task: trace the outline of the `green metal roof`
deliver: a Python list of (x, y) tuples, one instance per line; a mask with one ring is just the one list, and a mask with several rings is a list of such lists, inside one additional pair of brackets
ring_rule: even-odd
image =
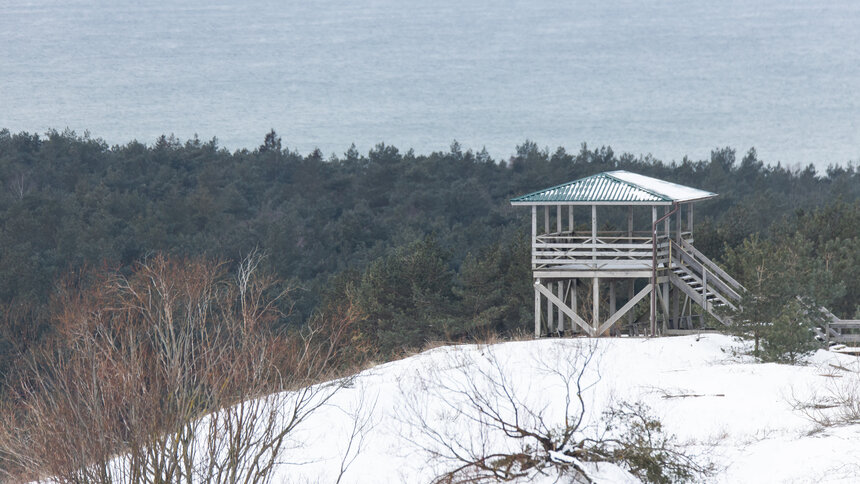
[(511, 199), (512, 205), (559, 204), (670, 204), (674, 202), (687, 202), (714, 198), (717, 194), (621, 170), (601, 173)]

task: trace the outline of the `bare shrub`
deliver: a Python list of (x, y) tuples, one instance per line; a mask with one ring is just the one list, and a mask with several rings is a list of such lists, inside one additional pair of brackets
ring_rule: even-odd
[(822, 390), (812, 392), (809, 396), (801, 398), (794, 394), (788, 398), (794, 409), (816, 425), (820, 429), (836, 426), (849, 425), (860, 423), (860, 364), (846, 366), (830, 364), (822, 375), (829, 377), (827, 383)]
[[(462, 483), (501, 482), (552, 474), (577, 482), (592, 482), (584, 462), (616, 462), (637, 476), (652, 482), (677, 482), (707, 476), (714, 470), (711, 466), (690, 455), (672, 436), (665, 434), (659, 421), (648, 413), (645, 405), (621, 403), (606, 412), (602, 421), (586, 425), (587, 407), (584, 394), (599, 382), (597, 367), (591, 367), (595, 358), (595, 343), (574, 345), (555, 345), (553, 355), (543, 354), (535, 358), (535, 367), (550, 387), (543, 388), (531, 381), (516, 380), (509, 372), (509, 367), (492, 346), (481, 347), (479, 351), (462, 351), (450, 354), (444, 366), (437, 363), (417, 376), (417, 380), (401, 386), (406, 405), (397, 418), (404, 426), (406, 438), (445, 469), (434, 481), (438, 483)], [(424, 391), (418, 392), (409, 390), (415, 384)]]
[(100, 273), (85, 287), (70, 285), (60, 291), (54, 305), (59, 335), (51, 344), (29, 354), (20, 377), (8, 385), (7, 393), (15, 396), (4, 404), (0, 425), (0, 451), (5, 463), (3, 471), (10, 480), (32, 480), (50, 476), (58, 482), (267, 482), (287, 449), (298, 444), (290, 441), (288, 435), (350, 379), (319, 383), (338, 374), (340, 350), (357, 313), (347, 309), (337, 319), (316, 318), (306, 328), (288, 333), (274, 331), (287, 292), (258, 271), (259, 257), (245, 258), (232, 278), (221, 264), (200, 260), (176, 260), (158, 256), (139, 264), (129, 277), (114, 272)]
[(715, 468), (713, 464), (706, 462), (676, 441), (675, 437), (665, 432), (659, 419), (654, 416), (649, 408), (643, 402), (619, 402), (604, 412), (602, 425), (607, 433), (598, 439), (584, 439), (584, 446), (591, 455), (588, 460), (623, 463), (627, 470), (645, 482), (666, 484), (695, 481), (714, 472)]

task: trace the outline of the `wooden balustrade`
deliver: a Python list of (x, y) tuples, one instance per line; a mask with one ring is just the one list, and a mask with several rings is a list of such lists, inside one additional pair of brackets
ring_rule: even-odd
[[(597, 237), (561, 232), (537, 236), (532, 245), (532, 262), (534, 269), (544, 269), (572, 264), (596, 268), (609, 262), (626, 263), (650, 267), (653, 251), (652, 238), (645, 232), (637, 233), (633, 236), (621, 235), (614, 233), (600, 232)], [(658, 238), (658, 264), (664, 264), (668, 261), (669, 239), (663, 236)]]

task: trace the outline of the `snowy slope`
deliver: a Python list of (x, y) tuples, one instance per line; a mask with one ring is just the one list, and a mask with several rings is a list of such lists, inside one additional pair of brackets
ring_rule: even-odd
[[(860, 426), (836, 427), (812, 434), (813, 424), (791, 407), (792, 398), (803, 399), (833, 383), (831, 364), (845, 366), (857, 365), (855, 357), (819, 351), (805, 367), (754, 363), (748, 358), (733, 356), (738, 344), (722, 334), (654, 339), (551, 339), (503, 343), (491, 346), (462, 346), (440, 347), (403, 360), (380, 365), (363, 372), (325, 408), (312, 416), (294, 439), (303, 443), (283, 458), (291, 463), (279, 466), (275, 480), (332, 482), (338, 472), (354, 420), (350, 415), (360, 406), (375, 426), (364, 434), (363, 446), (343, 478), (346, 483), (426, 482), (450, 465), (428, 458), (425, 441), (408, 422), (411, 408), (419, 401), (431, 421), (468, 439), (477, 432), (474, 423), (462, 419), (451, 421), (450, 401), (443, 392), (426, 390), (427, 379), (440, 378), (456, 381), (478, 369), (491, 354), (513, 386), (530, 404), (547, 406), (547, 416), (560, 418), (559, 400), (564, 398), (562, 386), (549, 369), (565, 367), (583, 345), (595, 345), (595, 359), (590, 363), (584, 395), (589, 411), (585, 420), (592, 423), (611, 400), (644, 400), (662, 420), (667, 431), (680, 439), (701, 444), (697, 449), (707, 453), (722, 469), (713, 481), (726, 483), (809, 482), (860, 482)], [(622, 482), (626, 475), (610, 465), (591, 470), (604, 482)]]

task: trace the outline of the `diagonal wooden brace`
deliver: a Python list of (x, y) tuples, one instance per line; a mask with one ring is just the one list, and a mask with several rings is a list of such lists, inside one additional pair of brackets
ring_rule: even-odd
[(631, 309), (652, 290), (652, 285), (649, 283), (622, 307), (617, 311), (605, 322), (598, 328), (597, 334), (602, 334)]
[(548, 299), (552, 303), (558, 307), (578, 325), (591, 336), (594, 336), (594, 328), (589, 325), (578, 315), (553, 293), (539, 282), (534, 283), (536, 289)]

